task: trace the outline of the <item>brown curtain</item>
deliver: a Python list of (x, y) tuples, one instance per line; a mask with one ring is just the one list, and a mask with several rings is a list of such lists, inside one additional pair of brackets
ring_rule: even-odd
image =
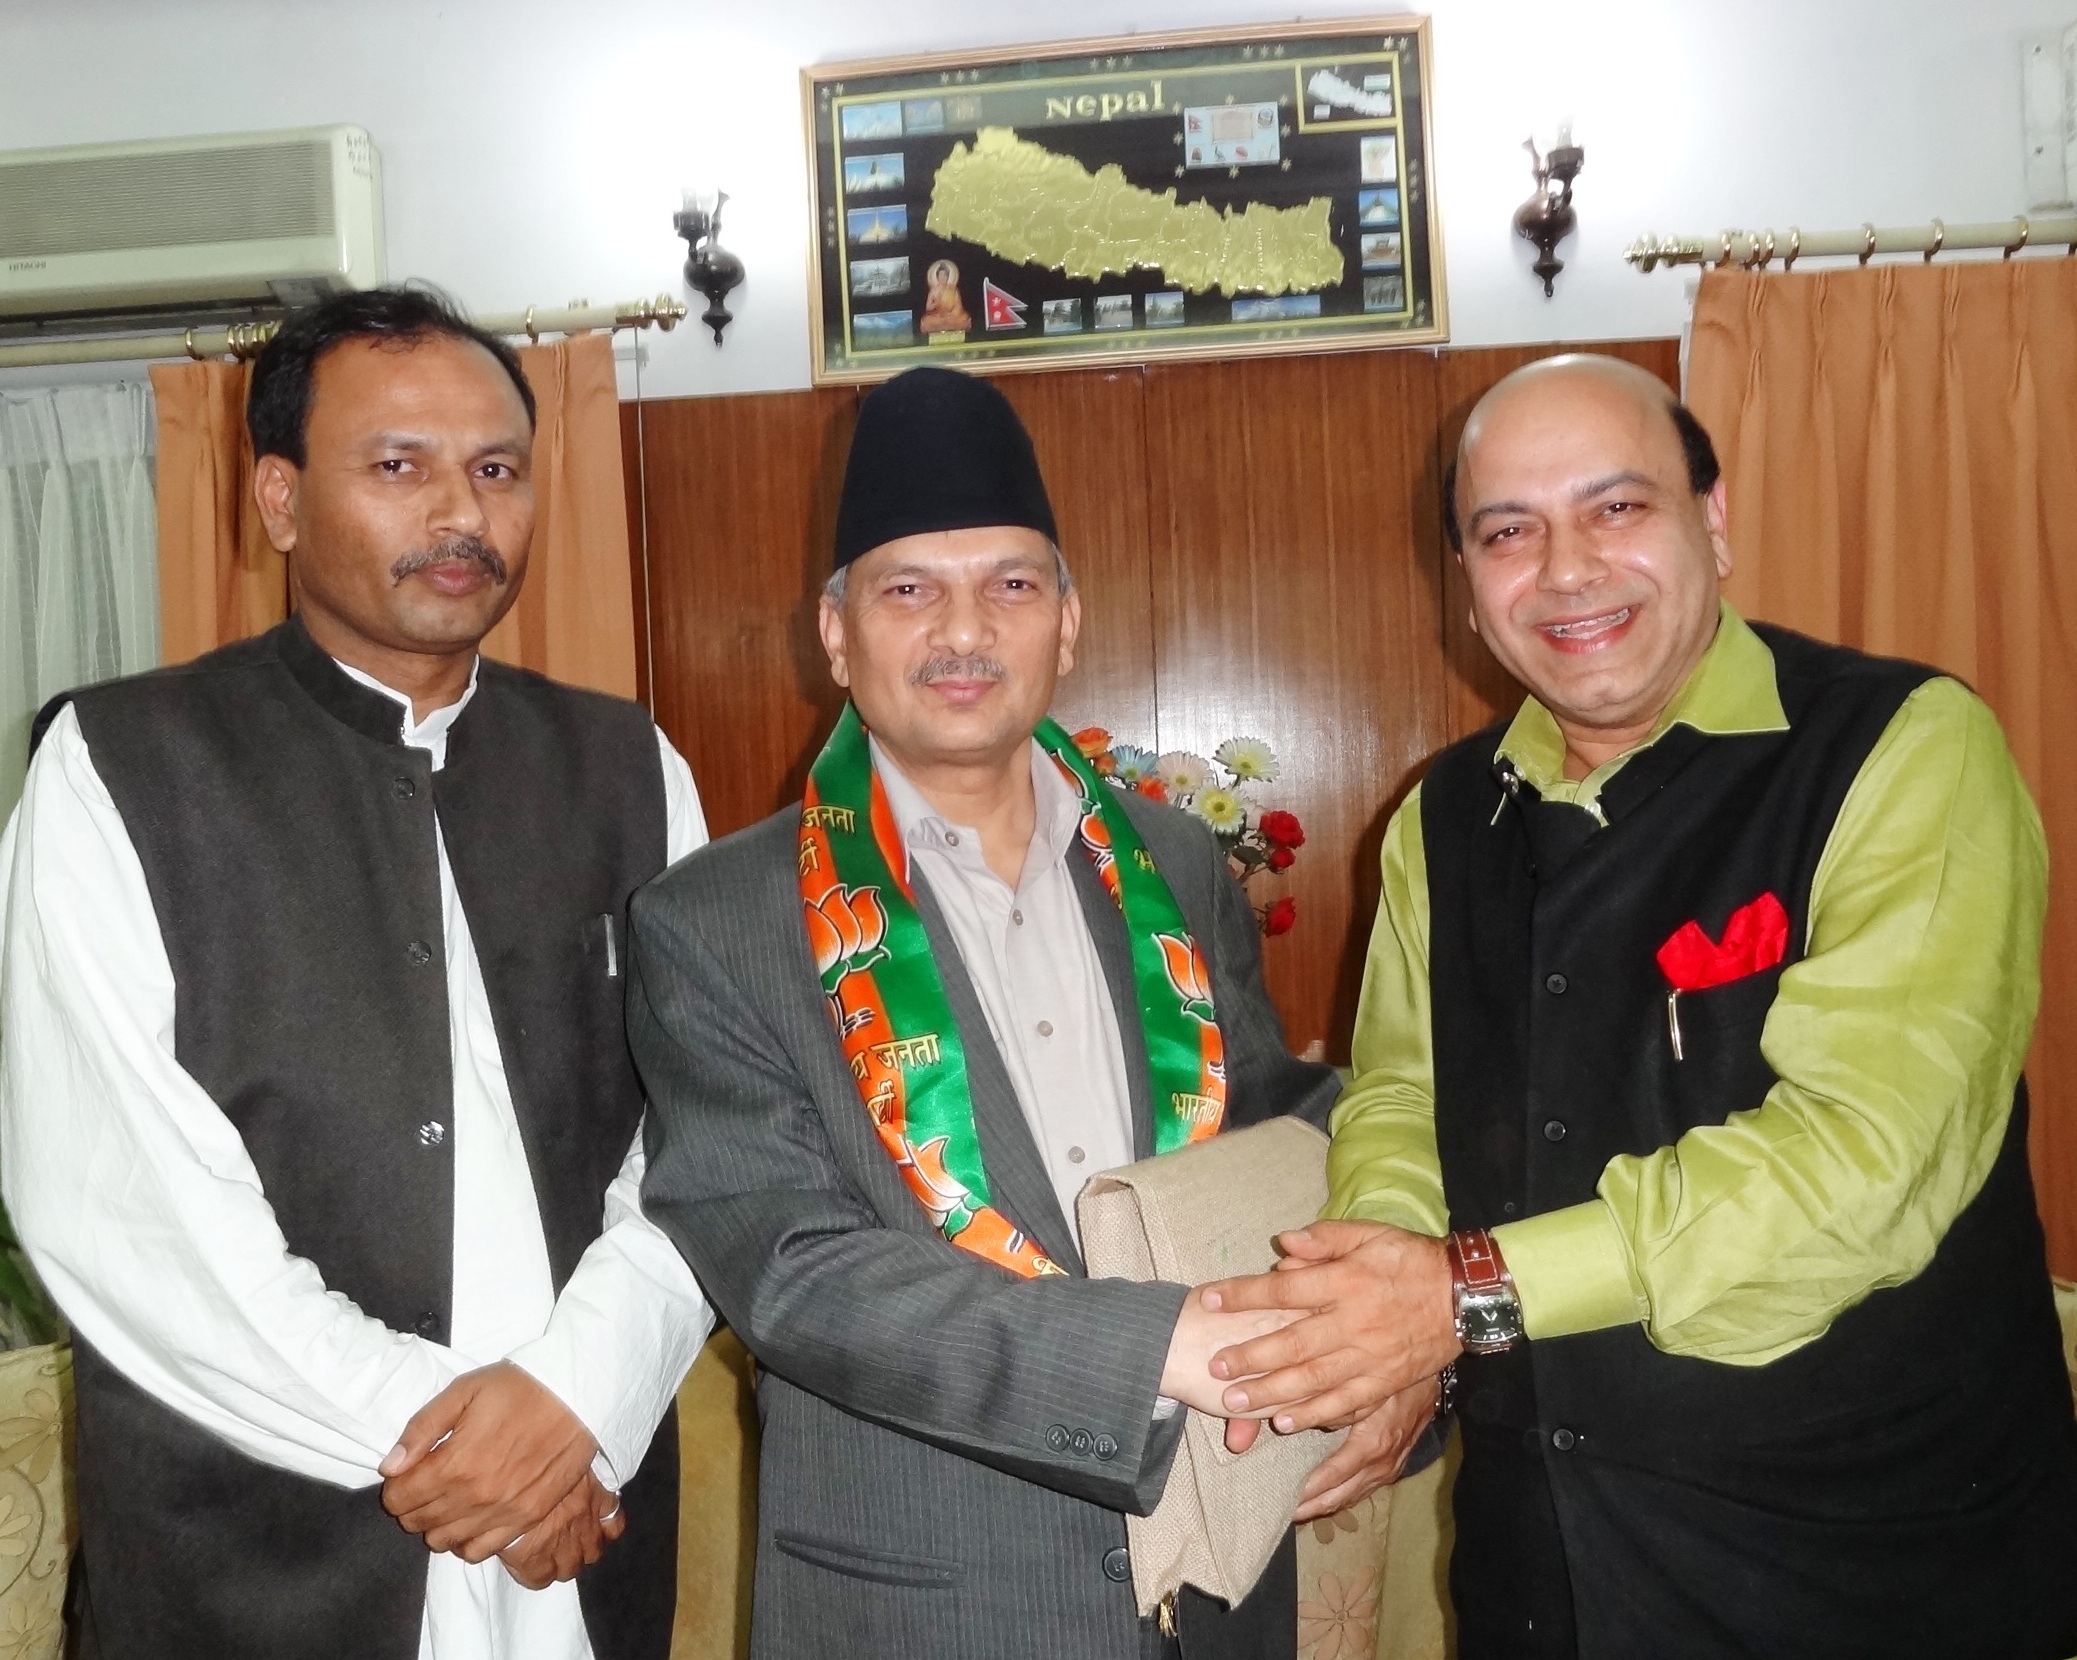
[(537, 516), (529, 571), (518, 602), (484, 642), (486, 654), (569, 682), (633, 699), (637, 692), (631, 576), (617, 386), (610, 336), (595, 333), (521, 350), (520, 357), (538, 404), (533, 466)]
[(1972, 684), (1997, 712), (2046, 822), (2053, 873), (2041, 1013), (2031, 1061), (2034, 1169), (2055, 1272), (2077, 1276), (2077, 879), (2077, 260), (2039, 258), (1772, 275), (1712, 270), (1701, 282), (1690, 353), (1689, 402), (1715, 438), (1728, 476), (1735, 571), (1727, 593), (1743, 611), (1829, 640), (1931, 663)]
[(182, 663), (224, 644), (262, 632), (286, 618), (288, 607), (286, 561), (269, 545), (251, 496), (252, 461), (243, 418), (250, 368), (243, 363), (189, 362), (154, 366), (150, 371), (157, 407), (157, 508), (162, 662)]
[[(524, 350), (519, 355), (539, 406), (534, 461), (537, 514), (530, 570), (519, 601), (484, 643), (487, 654), (574, 683), (632, 698), (636, 692), (632, 597), (616, 381), (609, 336), (591, 334)], [(158, 404), (158, 491), (160, 594), (164, 662), (177, 663), (272, 626), (287, 615), (286, 561), (269, 546), (251, 498), (252, 461), (243, 423), (248, 366), (210, 362), (161, 365), (150, 371)]]

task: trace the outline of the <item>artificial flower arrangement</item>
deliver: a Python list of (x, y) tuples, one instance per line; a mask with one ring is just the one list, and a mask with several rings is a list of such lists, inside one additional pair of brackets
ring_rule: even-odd
[[(1107, 730), (1093, 726), (1074, 733), (1074, 742), (1096, 771), (1116, 786), (1187, 810), (1206, 823), (1226, 853), (1238, 882), (1246, 889), (1262, 875), (1288, 872), (1306, 838), (1296, 814), (1262, 805), (1252, 791), (1277, 779), (1278, 764), (1274, 749), (1260, 738), (1237, 736), (1220, 743), (1210, 759), (1180, 749), (1158, 755), (1139, 746), (1115, 741)], [(1291, 931), (1297, 916), (1295, 900), (1287, 894), (1254, 906), (1264, 935), (1275, 936)]]

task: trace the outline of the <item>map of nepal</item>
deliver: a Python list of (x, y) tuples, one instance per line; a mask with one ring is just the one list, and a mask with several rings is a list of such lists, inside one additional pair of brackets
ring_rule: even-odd
[(1174, 188), (1158, 193), (1130, 184), (1115, 163), (1094, 170), (1001, 127), (983, 127), (970, 145), (957, 143), (935, 176), (926, 227), (934, 234), (967, 240), (1010, 262), (1030, 263), (1088, 281), (1141, 269), (1157, 270), (1188, 292), (1272, 295), (1315, 291), (1344, 281), (1346, 260), (1331, 234), (1331, 198), (1319, 197), (1289, 209), (1250, 202), (1237, 212), (1200, 201), (1179, 204)]

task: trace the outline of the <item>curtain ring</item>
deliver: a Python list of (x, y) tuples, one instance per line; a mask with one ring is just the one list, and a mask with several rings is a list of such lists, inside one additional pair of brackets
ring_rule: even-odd
[(2009, 260), (2016, 253), (2025, 248), (2030, 237), (2031, 227), (2027, 217), (2021, 215), (2016, 219), (2019, 229), (2016, 239), (2004, 246), (2002, 258)]
[(526, 310), (523, 329), (531, 344), (538, 344), (539, 336), (534, 317), (535, 307), (530, 304)]
[(194, 339), (194, 328), (190, 326), (183, 331), (183, 347), (186, 354), (192, 361), (203, 361), (203, 355), (196, 350)]
[(1791, 225), (1789, 248), (1784, 260), (1784, 274), (1790, 272), (1796, 260), (1800, 255), (1800, 228)]
[(1872, 222), (1863, 222), (1864, 238), (1863, 247), (1859, 257), (1859, 264), (1865, 268), (1876, 249), (1877, 234)]
[(1924, 262), (1929, 266), (1944, 244), (1945, 230), (1944, 222), (1936, 217), (1932, 222), (1934, 233), (1932, 243), (1924, 250)]
[(1726, 267), (1731, 263), (1731, 246), (1733, 238), (1733, 231), (1726, 229), (1720, 234), (1720, 250), (1717, 264), (1719, 269)]

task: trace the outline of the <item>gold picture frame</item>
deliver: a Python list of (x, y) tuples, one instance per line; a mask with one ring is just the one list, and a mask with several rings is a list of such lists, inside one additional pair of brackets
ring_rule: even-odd
[(1442, 236), (1432, 177), (1431, 30), (1426, 16), (1401, 15), (1127, 37), (815, 66), (801, 72), (810, 159), (812, 366), (817, 385), (873, 382), (925, 362), (991, 371), (1440, 343), (1449, 337)]

